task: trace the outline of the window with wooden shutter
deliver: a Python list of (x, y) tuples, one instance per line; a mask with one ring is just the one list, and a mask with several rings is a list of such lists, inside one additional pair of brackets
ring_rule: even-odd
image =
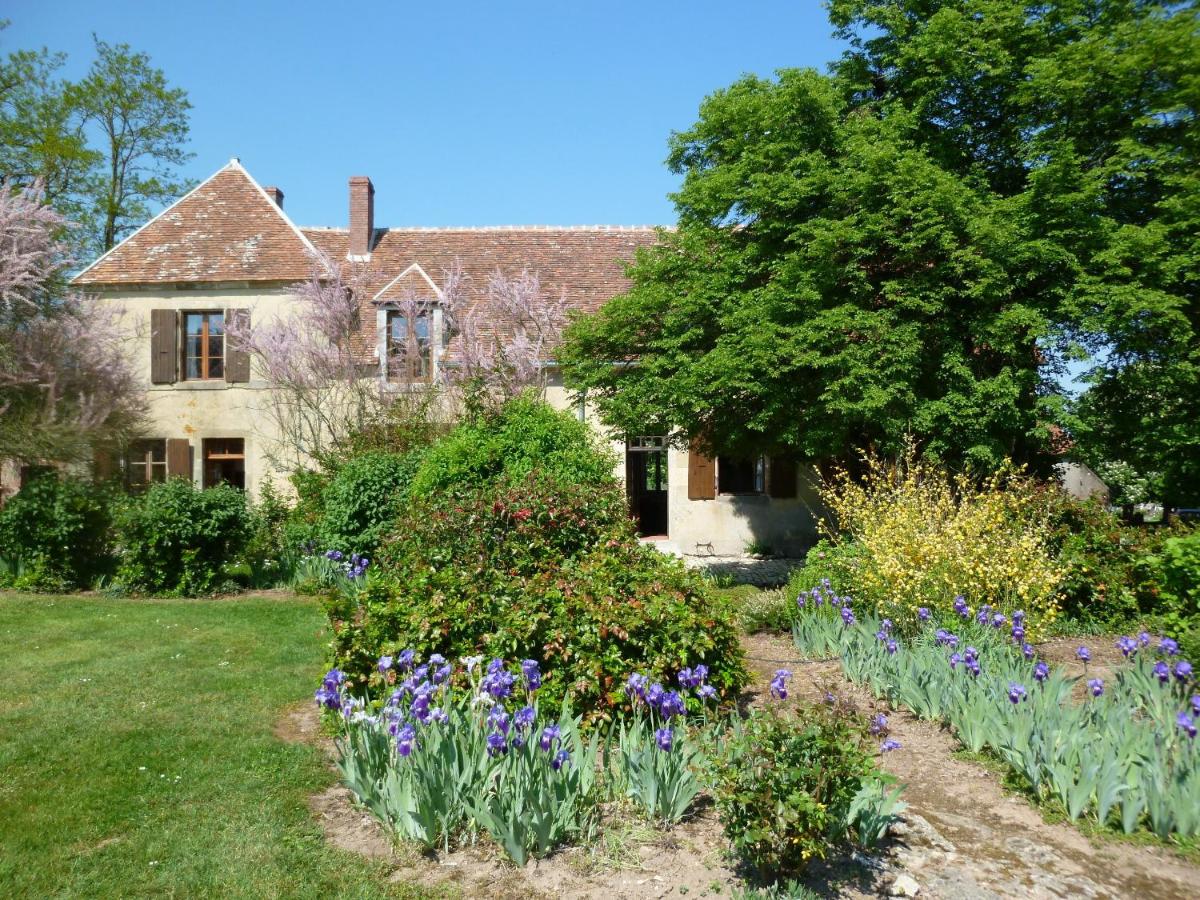
[(250, 311), (246, 309), (236, 309), (227, 311), (226, 315), (233, 338), (227, 338), (225, 346), (225, 378), (228, 383), (246, 383), (250, 381), (250, 357), (248, 351), (240, 345), (249, 329), (250, 321)]
[(797, 497), (797, 467), (795, 461), (785, 457), (771, 457), (768, 484), (768, 493), (772, 498), (783, 499), (792, 499)]
[(177, 379), (177, 314), (175, 310), (156, 309), (151, 311), (151, 382), (157, 384), (166, 384), (175, 383)]
[(191, 445), (187, 438), (171, 438), (166, 441), (167, 469), (167, 478), (178, 477), (185, 477), (191, 480), (192, 476)]
[(692, 449), (688, 454), (688, 500), (710, 500), (715, 498), (716, 492), (716, 469), (714, 460)]

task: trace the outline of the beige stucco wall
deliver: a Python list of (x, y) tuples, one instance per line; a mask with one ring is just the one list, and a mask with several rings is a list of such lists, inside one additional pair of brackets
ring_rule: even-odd
[(105, 293), (100, 297), (104, 302), (116, 304), (124, 311), (123, 329), (129, 334), (128, 353), (138, 377), (145, 386), (149, 419), (147, 438), (187, 438), (192, 446), (192, 477), (198, 485), (202, 476), (201, 442), (207, 438), (242, 438), (245, 443), (245, 475), (247, 491), (256, 496), (264, 480), (271, 479), (282, 485), (285, 474), (268, 459), (268, 449), (275, 445), (279, 434), (269, 413), (269, 389), (260, 372), (252, 366), (251, 381), (237, 385), (221, 381), (178, 381), (174, 384), (156, 385), (150, 383), (150, 313), (152, 309), (172, 309), (183, 311), (250, 309), (253, 323), (291, 314), (293, 300), (284, 289), (232, 287), (195, 290), (128, 291)]
[[(270, 387), (254, 365), (249, 383), (231, 384), (223, 381), (187, 382), (156, 386), (150, 383), (150, 310), (171, 309), (182, 311), (250, 309), (253, 323), (291, 315), (295, 302), (285, 289), (230, 287), (195, 290), (126, 291), (104, 294), (102, 300), (122, 307), (130, 358), (146, 390), (149, 417), (148, 438), (188, 438), (193, 450), (192, 478), (199, 485), (202, 477), (202, 442), (207, 438), (240, 438), (244, 440), (246, 489), (255, 496), (267, 478), (286, 490), (286, 469), (271, 460), (281, 438), (271, 411)], [(801, 472), (800, 498), (782, 501), (764, 496), (718, 496), (712, 500), (688, 500), (687, 451), (673, 448), (668, 452), (668, 494), (669, 536), (663, 548), (690, 555), (740, 555), (752, 543), (785, 555), (798, 555), (815, 541), (815, 495)], [(556, 373), (550, 374), (545, 394), (549, 404), (581, 416), (608, 440), (614, 455), (614, 475), (623, 482), (625, 475), (625, 442), (601, 425), (594, 408), (566, 389)]]

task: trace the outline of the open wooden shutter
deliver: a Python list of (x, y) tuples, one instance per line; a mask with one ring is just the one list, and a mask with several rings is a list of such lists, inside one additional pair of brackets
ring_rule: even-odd
[(177, 379), (177, 311), (156, 309), (151, 311), (151, 383), (164, 384), (174, 383)]
[(192, 467), (190, 442), (185, 438), (169, 438), (166, 443), (166, 451), (167, 473), (168, 478), (176, 477), (192, 478)]
[(714, 459), (705, 456), (694, 450), (690, 450), (688, 454), (688, 500), (710, 500), (716, 497), (716, 468)]
[(772, 498), (783, 499), (791, 499), (797, 497), (797, 467), (794, 461), (785, 457), (771, 457), (770, 462), (768, 492)]
[(117, 461), (113, 452), (107, 448), (95, 448), (93, 454), (94, 477), (98, 481), (105, 481), (113, 477), (117, 472)]
[[(250, 360), (249, 353), (239, 345), (249, 329), (250, 311), (246, 309), (234, 309), (226, 311), (226, 320), (232, 328), (227, 327), (225, 341), (225, 380), (231, 383), (245, 383), (250, 381)], [(234, 337), (232, 341), (230, 337), (231, 329)]]

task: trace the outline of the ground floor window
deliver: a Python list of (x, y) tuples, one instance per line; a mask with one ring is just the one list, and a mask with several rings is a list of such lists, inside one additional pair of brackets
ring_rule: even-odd
[(209, 438), (203, 440), (203, 486), (207, 488), (221, 484), (229, 484), (241, 489), (245, 489), (245, 451), (243, 438)]
[(126, 483), (133, 490), (141, 489), (152, 483), (165, 481), (167, 477), (167, 455), (165, 439), (136, 440), (129, 448), (126, 459)]
[(718, 458), (717, 470), (718, 492), (722, 494), (749, 494), (766, 492), (766, 472), (765, 457), (759, 456), (746, 459), (722, 456)]

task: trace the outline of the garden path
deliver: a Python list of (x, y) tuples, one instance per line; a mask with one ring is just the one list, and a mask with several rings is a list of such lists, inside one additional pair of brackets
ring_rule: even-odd
[[(891, 847), (881, 859), (862, 861), (877, 871), (878, 882), (889, 887), (900, 875), (909, 875), (920, 885), (920, 896), (950, 900), (990, 900), (994, 898), (1151, 898), (1169, 900), (1196, 897), (1200, 867), (1162, 847), (1109, 838), (1090, 838), (1068, 822), (1050, 822), (1023, 798), (1006, 791), (997, 772), (955, 755), (958, 745), (947, 730), (902, 711), (894, 711), (845, 679), (836, 661), (803, 661), (789, 637), (760, 634), (745, 638), (746, 651), (756, 677), (752, 703), (765, 701), (768, 680), (779, 667), (793, 671), (792, 696), (820, 700), (827, 690), (856, 704), (864, 713), (887, 712), (891, 736), (902, 743), (902, 748), (883, 756), (882, 766), (906, 785), (904, 797), (909, 806)], [(1056, 641), (1047, 654), (1059, 664), (1074, 666), (1072, 655), (1078, 641)], [(1093, 646), (1092, 674), (1116, 657)]]

